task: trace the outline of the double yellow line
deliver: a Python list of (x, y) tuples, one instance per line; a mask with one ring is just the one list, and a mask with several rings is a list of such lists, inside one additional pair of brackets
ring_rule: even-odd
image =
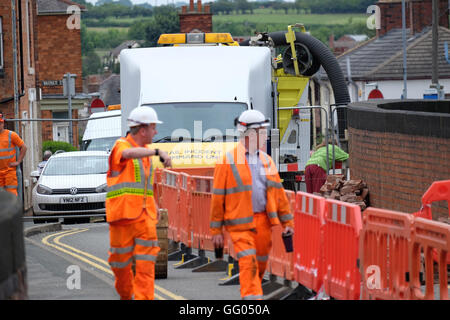
[[(61, 242), (61, 238), (83, 232), (90, 230), (85, 228), (83, 229), (75, 229), (67, 230), (46, 236), (40, 241), (45, 245), (51, 247), (55, 249), (71, 256), (85, 263), (114, 277), (114, 275), (110, 268), (109, 263), (103, 259), (100, 258), (86, 252), (73, 247)], [(155, 290), (159, 291), (159, 293), (163, 294), (172, 299), (177, 300), (187, 300), (183, 297), (175, 294), (155, 284)], [(159, 300), (165, 300), (167, 299), (156, 293), (155, 294), (155, 298)]]

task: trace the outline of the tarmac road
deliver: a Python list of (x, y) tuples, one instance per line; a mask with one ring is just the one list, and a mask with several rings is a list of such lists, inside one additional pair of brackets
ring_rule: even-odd
[[(112, 300), (120, 299), (114, 288), (114, 278), (107, 262), (109, 245), (108, 224), (102, 223), (62, 225), (62, 230), (35, 234), (25, 238), (27, 267), (28, 273), (28, 294), (30, 300)], [(225, 271), (217, 272), (192, 272), (192, 269), (175, 269), (176, 261), (168, 261), (168, 279), (155, 279), (155, 299), (164, 300), (240, 300), (239, 285), (225, 286), (218, 286), (222, 279), (227, 277)], [(213, 259), (213, 253), (209, 252), (207, 256)], [(31, 226), (27, 222), (25, 228)]]

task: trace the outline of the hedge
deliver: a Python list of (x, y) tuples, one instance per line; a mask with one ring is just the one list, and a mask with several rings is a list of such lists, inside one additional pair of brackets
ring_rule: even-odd
[(77, 149), (70, 144), (66, 142), (60, 141), (44, 141), (42, 145), (42, 155), (46, 150), (50, 150), (53, 154), (57, 151), (59, 150), (70, 151), (77, 151)]

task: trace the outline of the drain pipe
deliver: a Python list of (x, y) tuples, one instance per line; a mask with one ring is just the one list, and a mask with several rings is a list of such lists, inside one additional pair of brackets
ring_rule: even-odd
[[(19, 104), (18, 83), (18, 78), (17, 69), (18, 65), (17, 56), (17, 41), (16, 18), (16, 0), (11, 0), (12, 20), (12, 28), (13, 62), (13, 66), (14, 88), (14, 117), (17, 118), (19, 117)], [(19, 123), (17, 120), (15, 123), (15, 131), (20, 133)]]
[(353, 101), (355, 102), (359, 101), (358, 93), (359, 89), (357, 84), (352, 80), (351, 71), (351, 66), (350, 59), (348, 56), (346, 60), (347, 65), (347, 69), (348, 83), (349, 84), (353, 87), (354, 91)]

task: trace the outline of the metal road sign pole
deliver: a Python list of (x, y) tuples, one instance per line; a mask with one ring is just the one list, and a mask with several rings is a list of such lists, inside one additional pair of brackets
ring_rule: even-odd
[(75, 80), (76, 74), (66, 73), (64, 76), (63, 82), (63, 86), (64, 96), (68, 96), (68, 102), (69, 134), (69, 142), (72, 146), (73, 144), (73, 134), (72, 113), (72, 96), (75, 95)]

